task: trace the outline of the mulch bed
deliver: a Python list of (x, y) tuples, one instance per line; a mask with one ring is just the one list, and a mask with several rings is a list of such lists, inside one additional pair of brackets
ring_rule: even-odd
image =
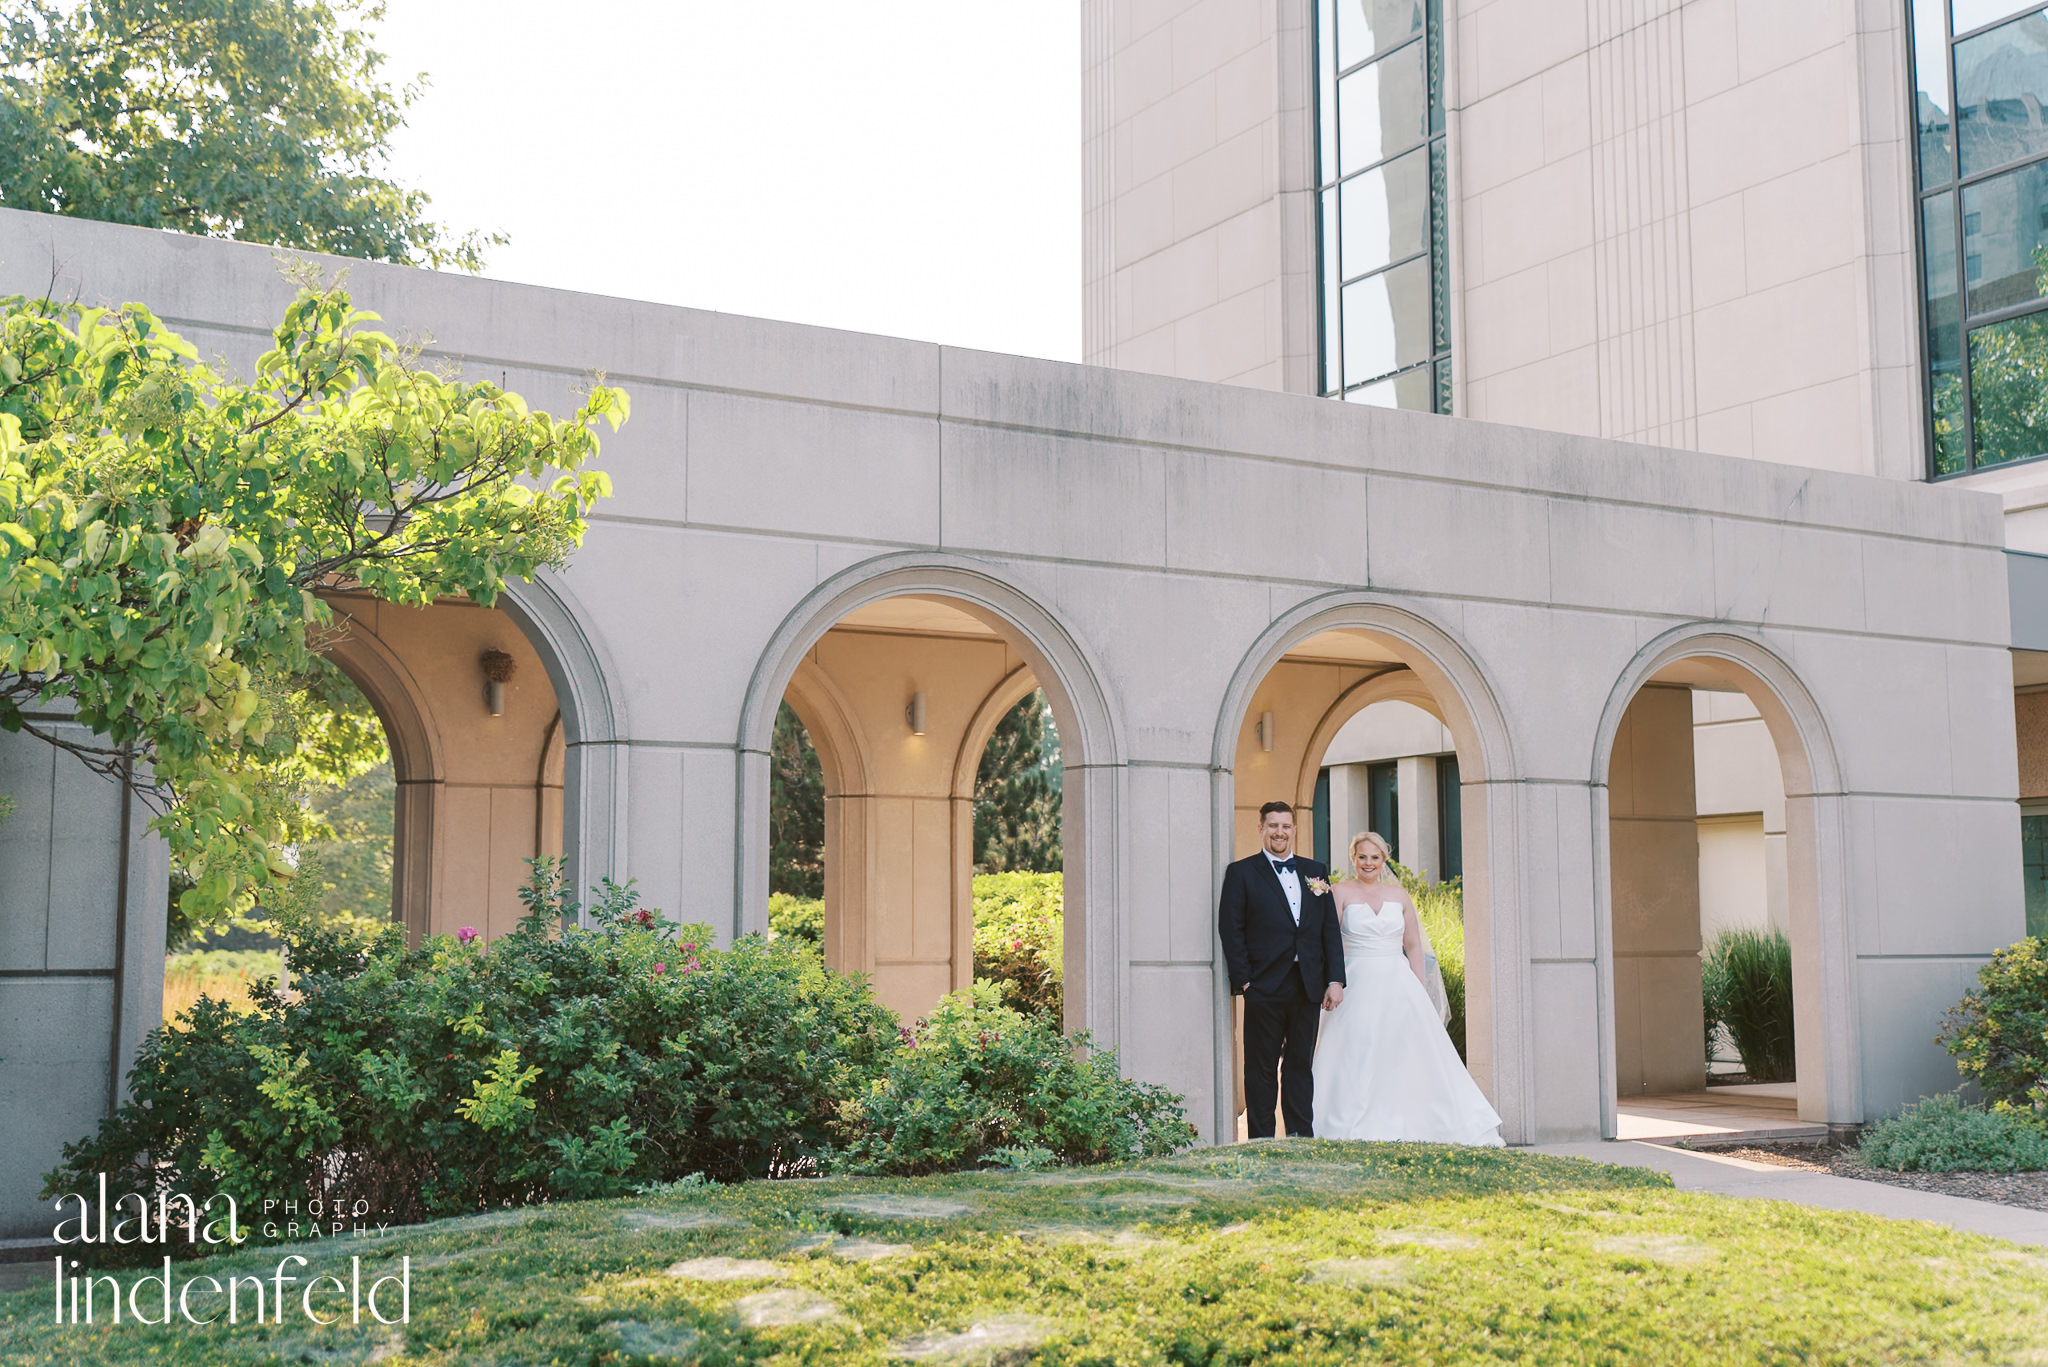
[(2048, 1211), (2048, 1172), (2004, 1173), (1970, 1172), (1935, 1173), (1894, 1171), (1865, 1165), (1855, 1149), (1833, 1145), (1763, 1144), (1712, 1150), (1716, 1153), (1757, 1162), (2035, 1210)]

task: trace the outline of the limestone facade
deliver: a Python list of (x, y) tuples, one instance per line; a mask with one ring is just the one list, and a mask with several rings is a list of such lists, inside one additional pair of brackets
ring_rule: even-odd
[[(777, 707), (826, 674), (859, 727), (871, 766), (865, 788), (839, 776), (839, 811), (865, 804), (872, 956), (927, 964), (934, 987), (958, 977), (959, 893), (922, 885), (927, 863), (883, 867), (911, 839), (947, 840), (945, 765), (892, 767), (912, 695), (926, 694), (929, 750), (955, 755), (1021, 667), (1052, 702), (1064, 750), (1070, 1020), (1119, 1050), (1128, 1071), (1181, 1091), (1206, 1135), (1233, 1128), (1230, 1014), (1214, 939), (1214, 890), (1258, 800), (1302, 793), (1331, 737), (1373, 700), (1407, 701), (1439, 718), (1459, 756), (1468, 908), (1471, 1065), (1517, 1141), (1612, 1134), (1627, 1009), (1617, 992), (1639, 948), (1619, 821), (1697, 815), (1614, 784), (1616, 755), (1635, 755), (1637, 695), (1659, 700), (1666, 753), (1691, 757), (1688, 689), (1747, 695), (1782, 765), (1803, 1114), (1852, 1123), (1954, 1081), (1933, 1029), (1990, 951), (2021, 933), (2017, 774), (2001, 508), (1975, 492), (1691, 453), (352, 263), (357, 303), (434, 340), (431, 353), (560, 410), (596, 368), (633, 392), (634, 418), (604, 449), (616, 490), (568, 571), (516, 586), (500, 606), (528, 639), (562, 716), (564, 847), (579, 880), (635, 877), (649, 904), (732, 937), (766, 924), (768, 746)], [(0, 288), (148, 301), (201, 348), (246, 366), (290, 294), (266, 249), (16, 213), (0, 213)], [(920, 651), (987, 655), (940, 671), (855, 640), (867, 614), (933, 598), (999, 637), (894, 620)]]

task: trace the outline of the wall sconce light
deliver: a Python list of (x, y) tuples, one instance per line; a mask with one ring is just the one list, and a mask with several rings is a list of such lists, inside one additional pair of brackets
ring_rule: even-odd
[(1270, 752), (1274, 749), (1276, 732), (1276, 721), (1274, 711), (1266, 710), (1261, 713), (1257, 726), (1257, 735), (1263, 751)]
[(926, 735), (927, 719), (927, 694), (921, 690), (913, 693), (906, 709), (906, 719), (913, 735), (920, 736)]
[(480, 665), (485, 677), (485, 700), (491, 717), (502, 717), (505, 709), (505, 684), (512, 679), (516, 671), (516, 662), (510, 654), (494, 649), (486, 649), (480, 657)]

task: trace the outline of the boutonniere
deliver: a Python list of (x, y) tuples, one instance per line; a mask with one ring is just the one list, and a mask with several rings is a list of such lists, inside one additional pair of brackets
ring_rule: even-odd
[(1313, 894), (1320, 896), (1327, 896), (1330, 892), (1330, 884), (1322, 878), (1310, 878), (1307, 885)]

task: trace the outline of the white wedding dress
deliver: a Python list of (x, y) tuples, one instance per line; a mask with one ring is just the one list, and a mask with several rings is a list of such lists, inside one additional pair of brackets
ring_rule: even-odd
[(1342, 1003), (1323, 1017), (1313, 1065), (1313, 1134), (1319, 1138), (1502, 1146), (1499, 1117), (1468, 1074), (1435, 1009), (1402, 952), (1404, 917), (1399, 899), (1387, 899), (1377, 911), (1361, 901), (1340, 908), (1346, 982)]

